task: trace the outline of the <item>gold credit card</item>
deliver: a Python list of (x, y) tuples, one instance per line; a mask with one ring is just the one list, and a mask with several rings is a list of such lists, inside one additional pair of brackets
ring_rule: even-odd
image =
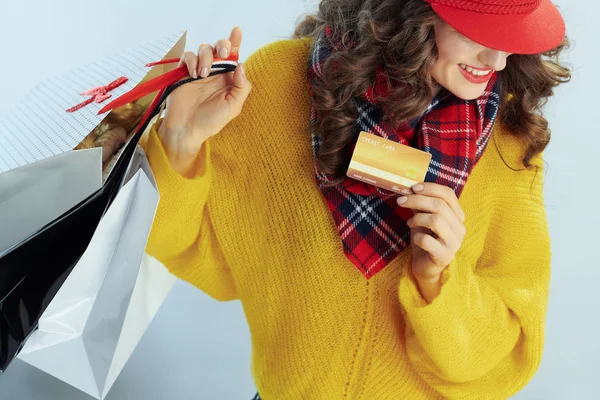
[(362, 131), (357, 141), (347, 173), (348, 177), (385, 189), (402, 194), (409, 194), (413, 193), (410, 188), (416, 184), (424, 181), (431, 159), (431, 154), (415, 148)]

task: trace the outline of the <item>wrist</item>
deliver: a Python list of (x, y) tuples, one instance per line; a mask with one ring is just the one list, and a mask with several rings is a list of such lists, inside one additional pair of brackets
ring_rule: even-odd
[(436, 284), (441, 283), (441, 274), (442, 273), (431, 276), (423, 277), (413, 275), (418, 283), (424, 283), (422, 284), (432, 285)]
[(428, 277), (414, 277), (417, 284), (419, 291), (424, 299), (430, 304), (441, 292), (442, 284), (441, 274), (437, 275)]
[(172, 168), (180, 174), (187, 177), (194, 176), (196, 163), (203, 141), (196, 146), (189, 142), (190, 135), (183, 130), (169, 129), (161, 124), (158, 129), (157, 133), (163, 147), (168, 160)]

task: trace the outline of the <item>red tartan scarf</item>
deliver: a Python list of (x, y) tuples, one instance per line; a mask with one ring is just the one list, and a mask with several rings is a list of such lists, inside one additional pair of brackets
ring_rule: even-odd
[[(462, 100), (443, 88), (421, 117), (401, 124), (397, 127), (390, 126), (384, 112), (373, 95), (388, 96), (388, 86), (382, 69), (377, 69), (375, 86), (362, 95), (354, 99), (359, 116), (356, 122), (356, 137), (363, 131), (397, 142), (415, 147), (433, 155), (424, 182), (433, 182), (451, 187), (459, 198), (472, 169), (479, 160), (486, 147), (496, 118), (500, 96), (499, 82), (495, 72), (482, 95), (474, 100)], [(410, 228), (405, 224), (413, 215), (413, 211), (396, 205), (398, 194), (348, 177), (341, 183), (330, 188), (323, 185), (331, 181), (329, 177), (318, 170), (315, 162), (316, 180), (331, 212), (341, 238), (346, 256), (368, 280), (381, 270), (403, 250), (410, 245)], [(330, 43), (331, 31), (328, 27), (313, 43), (308, 66), (308, 87), (323, 78), (322, 70), (325, 60), (340, 47)], [(319, 133), (312, 131), (313, 157), (318, 153), (322, 140)], [(311, 122), (315, 121), (317, 115), (311, 96)]]

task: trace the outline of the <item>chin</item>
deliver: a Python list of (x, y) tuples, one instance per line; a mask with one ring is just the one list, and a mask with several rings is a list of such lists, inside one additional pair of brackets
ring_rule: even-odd
[(472, 100), (476, 99), (482, 95), (485, 89), (485, 85), (481, 85), (484, 86), (480, 89), (475, 87), (469, 88), (465, 88), (463, 87), (459, 88), (455, 88), (447, 89), (457, 97), (464, 100)]

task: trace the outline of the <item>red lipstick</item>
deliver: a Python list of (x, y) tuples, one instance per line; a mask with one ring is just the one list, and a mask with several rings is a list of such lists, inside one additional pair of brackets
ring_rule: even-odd
[[(466, 79), (473, 83), (478, 84), (486, 83), (491, 77), (494, 72), (494, 70), (490, 68), (490, 72), (488, 74), (480, 76), (476, 76), (465, 70), (459, 65), (457, 65), (460, 71)], [(471, 67), (472, 69), (481, 71), (482, 69)]]

